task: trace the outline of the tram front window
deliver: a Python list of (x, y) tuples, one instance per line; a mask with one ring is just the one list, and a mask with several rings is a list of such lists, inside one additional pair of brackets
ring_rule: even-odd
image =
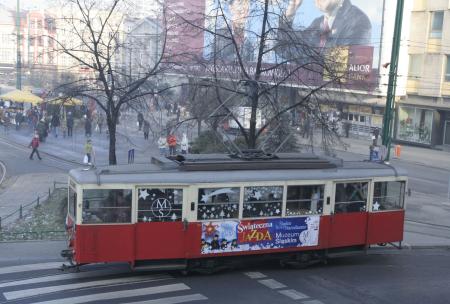
[(76, 219), (76, 211), (77, 195), (75, 190), (71, 187), (69, 187), (69, 201), (68, 206), (69, 214), (75, 221)]
[(82, 221), (85, 224), (108, 223), (127, 223), (131, 222), (131, 211), (132, 191), (127, 189), (85, 189), (83, 192)]
[(323, 211), (324, 185), (305, 185), (301, 186), (288, 186), (287, 189), (286, 212), (286, 216), (292, 216), (314, 214), (321, 214)]
[(366, 211), (367, 198), (368, 192), (368, 182), (350, 182), (346, 183), (336, 183), (335, 208), (335, 213), (362, 212)]
[(283, 193), (283, 186), (257, 186), (255, 187), (245, 187), (244, 197), (243, 212), (243, 218), (264, 217), (272, 217), (281, 216), (282, 209)]
[(372, 211), (394, 210), (398, 209), (402, 209), (404, 204), (405, 182), (392, 181), (388, 182), (374, 182), (374, 195), (372, 207)]
[(233, 218), (238, 218), (239, 214), (239, 208), (240, 188), (200, 188), (198, 194), (198, 211), (197, 218), (200, 220), (220, 219)]
[(169, 189), (147, 188), (138, 188), (138, 222), (158, 222), (177, 221), (181, 221), (182, 217), (183, 193), (183, 189)]

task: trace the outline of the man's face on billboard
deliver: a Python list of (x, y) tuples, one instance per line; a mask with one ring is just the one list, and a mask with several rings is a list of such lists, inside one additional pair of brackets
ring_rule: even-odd
[(337, 6), (340, 2), (340, 0), (315, 0), (316, 7), (321, 11), (325, 13), (328, 13), (333, 11)]

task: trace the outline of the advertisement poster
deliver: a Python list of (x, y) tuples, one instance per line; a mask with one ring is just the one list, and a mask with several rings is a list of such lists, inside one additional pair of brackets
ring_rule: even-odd
[[(358, 88), (364, 90), (372, 90), (377, 84), (380, 64), (379, 55), (381, 44), (383, 17), (383, 1), (349, 0), (282, 0), (269, 2), (268, 22), (266, 27), (270, 28), (262, 61), (265, 71), (260, 79), (267, 81), (283, 79), (288, 82), (310, 85), (319, 85), (329, 80), (327, 72), (330, 68), (335, 72), (346, 74), (340, 82), (350, 88)], [(197, 1), (195, 6), (188, 1), (172, 0), (173, 3), (183, 7), (179, 16), (181, 20), (195, 19), (199, 26), (177, 26), (196, 34), (189, 37), (188, 43), (179, 43), (188, 35), (177, 33), (174, 43), (184, 53), (193, 52), (197, 61), (184, 61), (186, 72), (199, 76), (212, 73), (229, 77), (238, 77), (243, 73), (242, 66), (237, 64), (237, 59), (241, 60), (247, 73), (253, 74), (255, 69), (254, 64), (258, 58), (260, 37), (263, 19), (264, 1), (248, 0), (211, 0)], [(196, 31), (200, 28), (204, 29), (201, 33)], [(315, 68), (307, 64), (317, 64)], [(327, 67), (321, 66), (327, 61)]]
[(307, 216), (309, 217), (289, 218), (284, 218), (257, 220), (240, 221), (236, 220), (222, 221), (210, 221), (202, 223), (201, 254), (209, 254), (229, 252), (250, 251), (299, 247), (314, 246), (318, 246), (320, 216)]

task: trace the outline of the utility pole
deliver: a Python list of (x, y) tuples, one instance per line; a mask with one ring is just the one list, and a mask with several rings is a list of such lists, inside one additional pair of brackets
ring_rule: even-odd
[(16, 11), (16, 38), (17, 44), (16, 65), (16, 89), (21, 90), (22, 86), (22, 74), (21, 53), (21, 38), (20, 25), (21, 21), (20, 10), (20, 0), (17, 0)]
[(404, 0), (397, 0), (396, 14), (394, 31), (390, 65), (388, 88), (385, 111), (383, 121), (383, 126), (382, 141), (383, 145), (387, 147), (387, 153), (385, 161), (389, 161), (390, 155), (392, 129), (393, 111), (395, 107), (395, 101), (397, 78), (399, 55), (401, 36), (402, 22), (404, 6)]

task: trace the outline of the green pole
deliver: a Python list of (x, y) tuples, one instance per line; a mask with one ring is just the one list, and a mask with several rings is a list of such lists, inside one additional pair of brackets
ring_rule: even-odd
[(20, 0), (17, 0), (16, 15), (16, 32), (17, 48), (16, 69), (16, 89), (21, 90), (22, 86), (22, 82), (21, 73), (22, 75), (21, 68), (21, 40), (20, 25), (21, 21), (20, 10)]
[(397, 0), (396, 14), (394, 31), (390, 65), (388, 88), (387, 94), (385, 111), (383, 121), (383, 127), (382, 142), (387, 148), (387, 154), (385, 160), (389, 162), (390, 156), (391, 141), (392, 129), (393, 111), (395, 107), (395, 99), (397, 79), (397, 73), (398, 67), (399, 55), (401, 36), (402, 22), (404, 6), (404, 0)]

